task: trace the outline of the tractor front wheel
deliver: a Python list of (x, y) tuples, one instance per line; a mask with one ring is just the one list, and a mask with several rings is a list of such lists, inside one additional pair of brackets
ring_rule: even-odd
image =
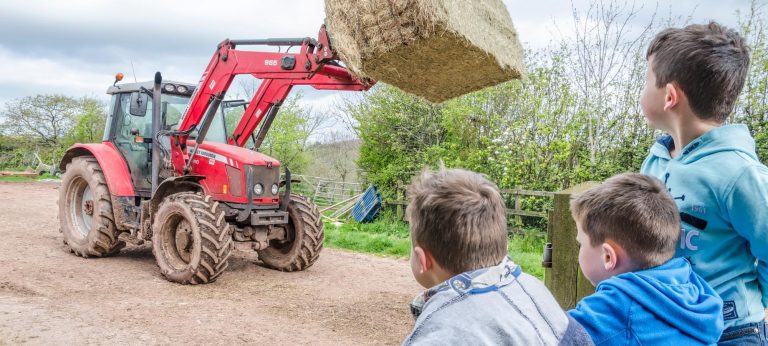
[(60, 231), (63, 235), (64, 242), (74, 254), (84, 257), (101, 257), (115, 254), (126, 244), (118, 239), (119, 232), (115, 225), (112, 207), (111, 196), (104, 175), (98, 162), (94, 157), (89, 156), (75, 157), (66, 167), (59, 193), (59, 211)]
[(160, 270), (168, 281), (185, 284), (213, 283), (226, 268), (233, 248), (231, 228), (224, 220), (225, 213), (217, 201), (212, 200), (211, 196), (192, 192), (181, 192), (169, 196), (164, 199), (154, 217), (152, 241), (153, 252)]
[(317, 206), (301, 195), (291, 194), (287, 210), (289, 214), (289, 222), (286, 226), (286, 240), (272, 240), (269, 247), (258, 252), (259, 258), (266, 267), (282, 271), (299, 271), (304, 270), (312, 266), (319, 256), (323, 246), (324, 234), (324, 228)]

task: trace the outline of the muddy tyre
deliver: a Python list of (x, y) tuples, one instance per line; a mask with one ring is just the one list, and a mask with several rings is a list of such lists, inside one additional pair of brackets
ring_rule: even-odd
[(64, 242), (74, 254), (84, 257), (100, 257), (112, 255), (118, 252), (126, 244), (118, 239), (120, 233), (115, 226), (110, 192), (98, 161), (93, 156), (81, 156), (73, 159), (66, 167), (59, 193), (59, 213), (60, 229)]
[(257, 253), (264, 266), (281, 271), (300, 271), (311, 267), (318, 258), (323, 246), (324, 236), (324, 228), (317, 206), (301, 195), (292, 194), (287, 209), (289, 216), (289, 222), (286, 227), (287, 241), (271, 241), (269, 247)]
[(162, 274), (169, 281), (184, 284), (197, 284), (214, 282), (226, 269), (233, 247), (231, 228), (224, 219), (225, 213), (217, 201), (212, 200), (211, 196), (192, 192), (184, 192), (171, 195), (164, 199), (154, 217), (152, 228), (152, 243), (153, 253)]

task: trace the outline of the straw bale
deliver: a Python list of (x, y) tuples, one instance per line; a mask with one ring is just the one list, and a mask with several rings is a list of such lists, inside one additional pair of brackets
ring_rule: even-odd
[(433, 102), (440, 102), (479, 89), (524, 76), (523, 50), (506, 7), (500, 0), (325, 0), (327, 26), (332, 44), (348, 68), (355, 74), (391, 84)]

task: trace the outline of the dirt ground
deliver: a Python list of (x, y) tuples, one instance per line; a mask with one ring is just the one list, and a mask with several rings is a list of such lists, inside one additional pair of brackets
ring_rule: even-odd
[(256, 266), (245, 253), (232, 259), (228, 270), (213, 285), (185, 286), (169, 283), (163, 279), (148, 246), (128, 246), (117, 257), (85, 259), (71, 255), (64, 246), (58, 229), (57, 208), (58, 191), (56, 183), (0, 183), (0, 344), (334, 344), (400, 344), (414, 324), (407, 308), (411, 298), (421, 288), (413, 281), (407, 262), (325, 249), (317, 263), (305, 272), (283, 273)]

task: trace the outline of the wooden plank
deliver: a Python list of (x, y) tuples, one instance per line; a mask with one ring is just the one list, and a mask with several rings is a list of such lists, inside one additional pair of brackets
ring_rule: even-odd
[[(531, 211), (515, 209), (507, 209), (507, 216), (514, 216), (516, 215), (533, 217), (548, 218), (548, 211)], [(407, 206), (409, 203), (406, 201), (388, 201), (384, 204), (390, 205), (403, 206)]]
[[(396, 216), (398, 220), (406, 220), (405, 207), (406, 209), (407, 203), (402, 203), (404, 204), (395, 204), (395, 208)], [(402, 198), (404, 199), (407, 198), (406, 193), (406, 188), (400, 189), (399, 188), (395, 190), (395, 198), (399, 199)]]
[(553, 197), (555, 193), (547, 191), (540, 191), (520, 189), (501, 189), (500, 192), (502, 194), (509, 194), (527, 196), (549, 197)]
[(320, 210), (321, 213), (332, 209), (338, 207), (343, 204), (351, 201), (354, 199), (359, 199), (362, 195), (363, 194), (358, 194), (356, 195), (351, 197), (335, 204), (321, 209)]
[[(515, 194), (514, 197), (514, 210), (517, 211), (522, 211), (521, 206), (521, 195), (519, 194)], [(513, 211), (512, 215), (515, 215), (515, 225), (518, 226), (522, 225), (522, 220), (520, 216), (522, 214), (518, 213), (514, 213)], [(508, 210), (508, 215), (510, 214)]]
[(526, 216), (543, 218), (547, 218), (548, 216), (547, 212), (529, 211), (517, 209), (507, 209), (507, 215), (510, 216), (510, 215), (515, 216)]
[(316, 184), (315, 192), (311, 200), (313, 202), (316, 204), (318, 203), (318, 195), (320, 191), (321, 182), (318, 182), (317, 186)]

